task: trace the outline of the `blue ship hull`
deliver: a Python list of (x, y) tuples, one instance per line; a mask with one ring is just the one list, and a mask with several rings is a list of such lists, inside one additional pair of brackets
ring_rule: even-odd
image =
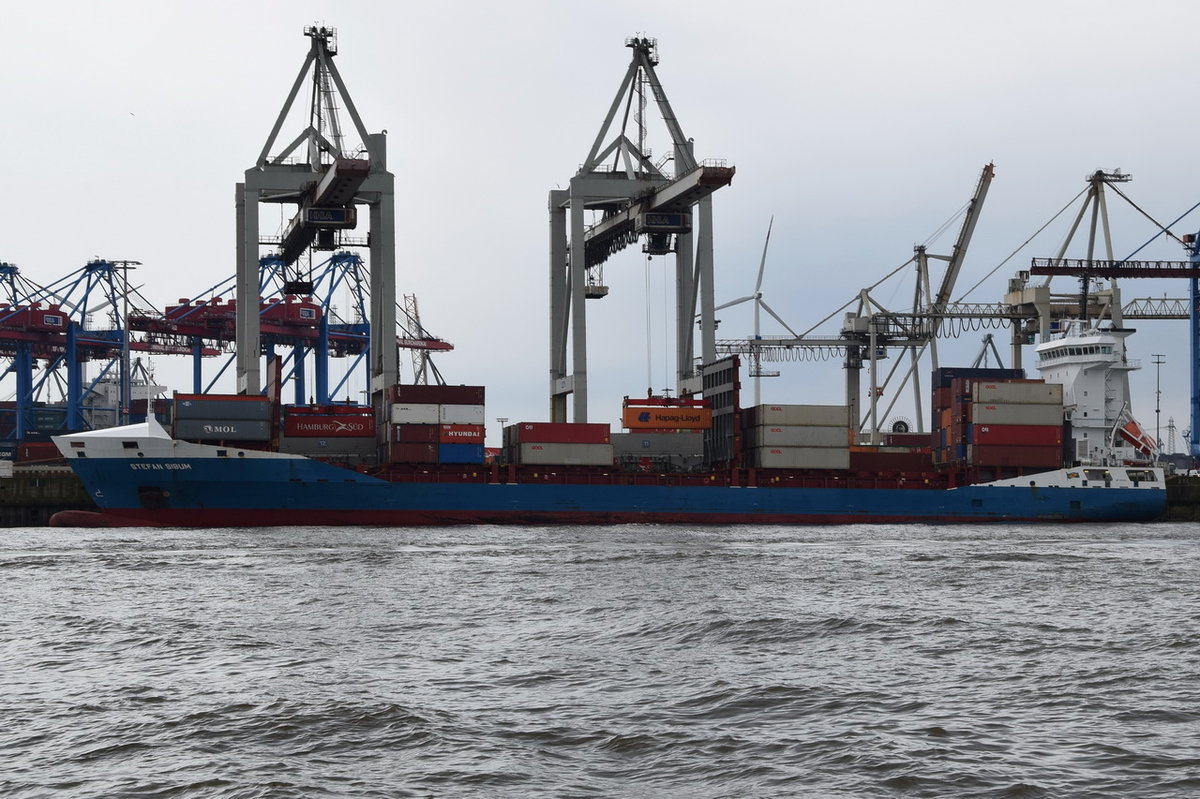
[[(897, 488), (738, 487), (725, 485), (654, 485), (587, 482), (585, 475), (567, 483), (562, 474), (522, 483), (499, 482), (486, 468), (451, 482), (388, 481), (306, 458), (87, 458), (69, 461), (111, 525), (200, 526), (510, 524), (521, 523), (774, 523), (1136, 521), (1154, 520), (1165, 511), (1166, 493), (1163, 489), (1100, 486), (1066, 487), (984, 484), (947, 489)], [(78, 514), (57, 523), (88, 524)]]

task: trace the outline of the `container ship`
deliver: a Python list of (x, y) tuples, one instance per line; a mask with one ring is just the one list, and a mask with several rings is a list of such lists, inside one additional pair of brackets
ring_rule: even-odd
[[(1166, 508), (1165, 480), (1143, 438), (1133, 436), (1126, 392), (1112, 390), (1127, 374), (1121, 335), (1088, 330), (1041, 346), (1038, 357), (1042, 378), (1026, 379), (1022, 370), (942, 368), (933, 373), (932, 433), (888, 433), (881, 444), (857, 444), (847, 406), (766, 404), (715, 408), (709, 399), (627, 398), (621, 418), (626, 432), (612, 433), (608, 424), (525, 422), (505, 426), (503, 448), (490, 454), (484, 447), (485, 390), (482, 386), (394, 385), (379, 409), (363, 406), (283, 407), (261, 396), (175, 395), (170, 431), (152, 416), (140, 424), (58, 436), (53, 440), (101, 511), (63, 511), (50, 522), (62, 526), (222, 526), (672, 523), (676, 524), (760, 524), (1143, 521), (1158, 518)], [(1081, 402), (1086, 395), (1098, 398), (1098, 408)]]

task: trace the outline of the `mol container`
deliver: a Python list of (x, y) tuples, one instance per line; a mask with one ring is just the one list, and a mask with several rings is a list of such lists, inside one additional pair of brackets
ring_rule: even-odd
[(270, 422), (266, 421), (242, 419), (197, 419), (177, 417), (174, 424), (174, 434), (177, 438), (208, 441), (269, 441), (271, 437)]

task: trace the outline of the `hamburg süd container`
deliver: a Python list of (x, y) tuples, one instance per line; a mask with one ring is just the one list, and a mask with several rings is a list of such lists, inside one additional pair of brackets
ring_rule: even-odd
[(283, 430), (284, 436), (301, 437), (360, 437), (375, 438), (375, 421), (373, 416), (359, 414), (349, 415), (304, 415), (289, 415), (284, 418)]

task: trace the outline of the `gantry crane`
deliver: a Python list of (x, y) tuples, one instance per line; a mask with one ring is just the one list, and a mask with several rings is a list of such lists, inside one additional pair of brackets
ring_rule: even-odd
[[(656, 39), (635, 36), (625, 41), (633, 57), (589, 153), (566, 189), (549, 192), (550, 229), (550, 416), (553, 421), (567, 421), (567, 396), (573, 397), (572, 421), (588, 421), (586, 301), (608, 295), (597, 276), (600, 266), (612, 255), (645, 236), (644, 253), (676, 255), (676, 369), (679, 394), (700, 393), (700, 381), (694, 363), (693, 318), (699, 301), (702, 358), (706, 364), (716, 359), (713, 289), (712, 193), (731, 182), (735, 168), (716, 161), (696, 161), (692, 140), (685, 136), (654, 68), (659, 64)], [(671, 139), (674, 174), (670, 177), (647, 149), (646, 111), (650, 98), (658, 108)], [(600, 214), (595, 224), (587, 226), (587, 212)]]
[[(387, 170), (386, 133), (368, 134), (333, 61), (337, 53), (336, 29), (312, 25), (303, 29), (310, 42), (308, 54), (257, 160), (237, 187), (237, 271), (236, 290), (237, 386), (240, 393), (257, 394), (263, 388), (262, 357), (271, 354), (264, 345), (260, 312), (260, 262), (262, 245), (277, 246), (276, 258), (289, 272), (285, 294), (302, 296), (313, 291), (312, 278), (296, 265), (307, 252), (361, 244), (370, 247), (368, 385), (373, 400), (381, 401), (383, 390), (398, 381), (398, 354), (393, 342), (396, 320), (394, 178)], [(307, 124), (280, 152), (271, 155), (299, 92), (307, 81), (312, 91)], [(277, 239), (262, 239), (259, 230), (259, 203), (295, 205), (295, 214)], [(358, 205), (369, 207), (369, 237), (355, 243), (338, 233), (356, 227)], [(361, 143), (357, 149), (348, 147), (338, 111), (344, 108)]]

